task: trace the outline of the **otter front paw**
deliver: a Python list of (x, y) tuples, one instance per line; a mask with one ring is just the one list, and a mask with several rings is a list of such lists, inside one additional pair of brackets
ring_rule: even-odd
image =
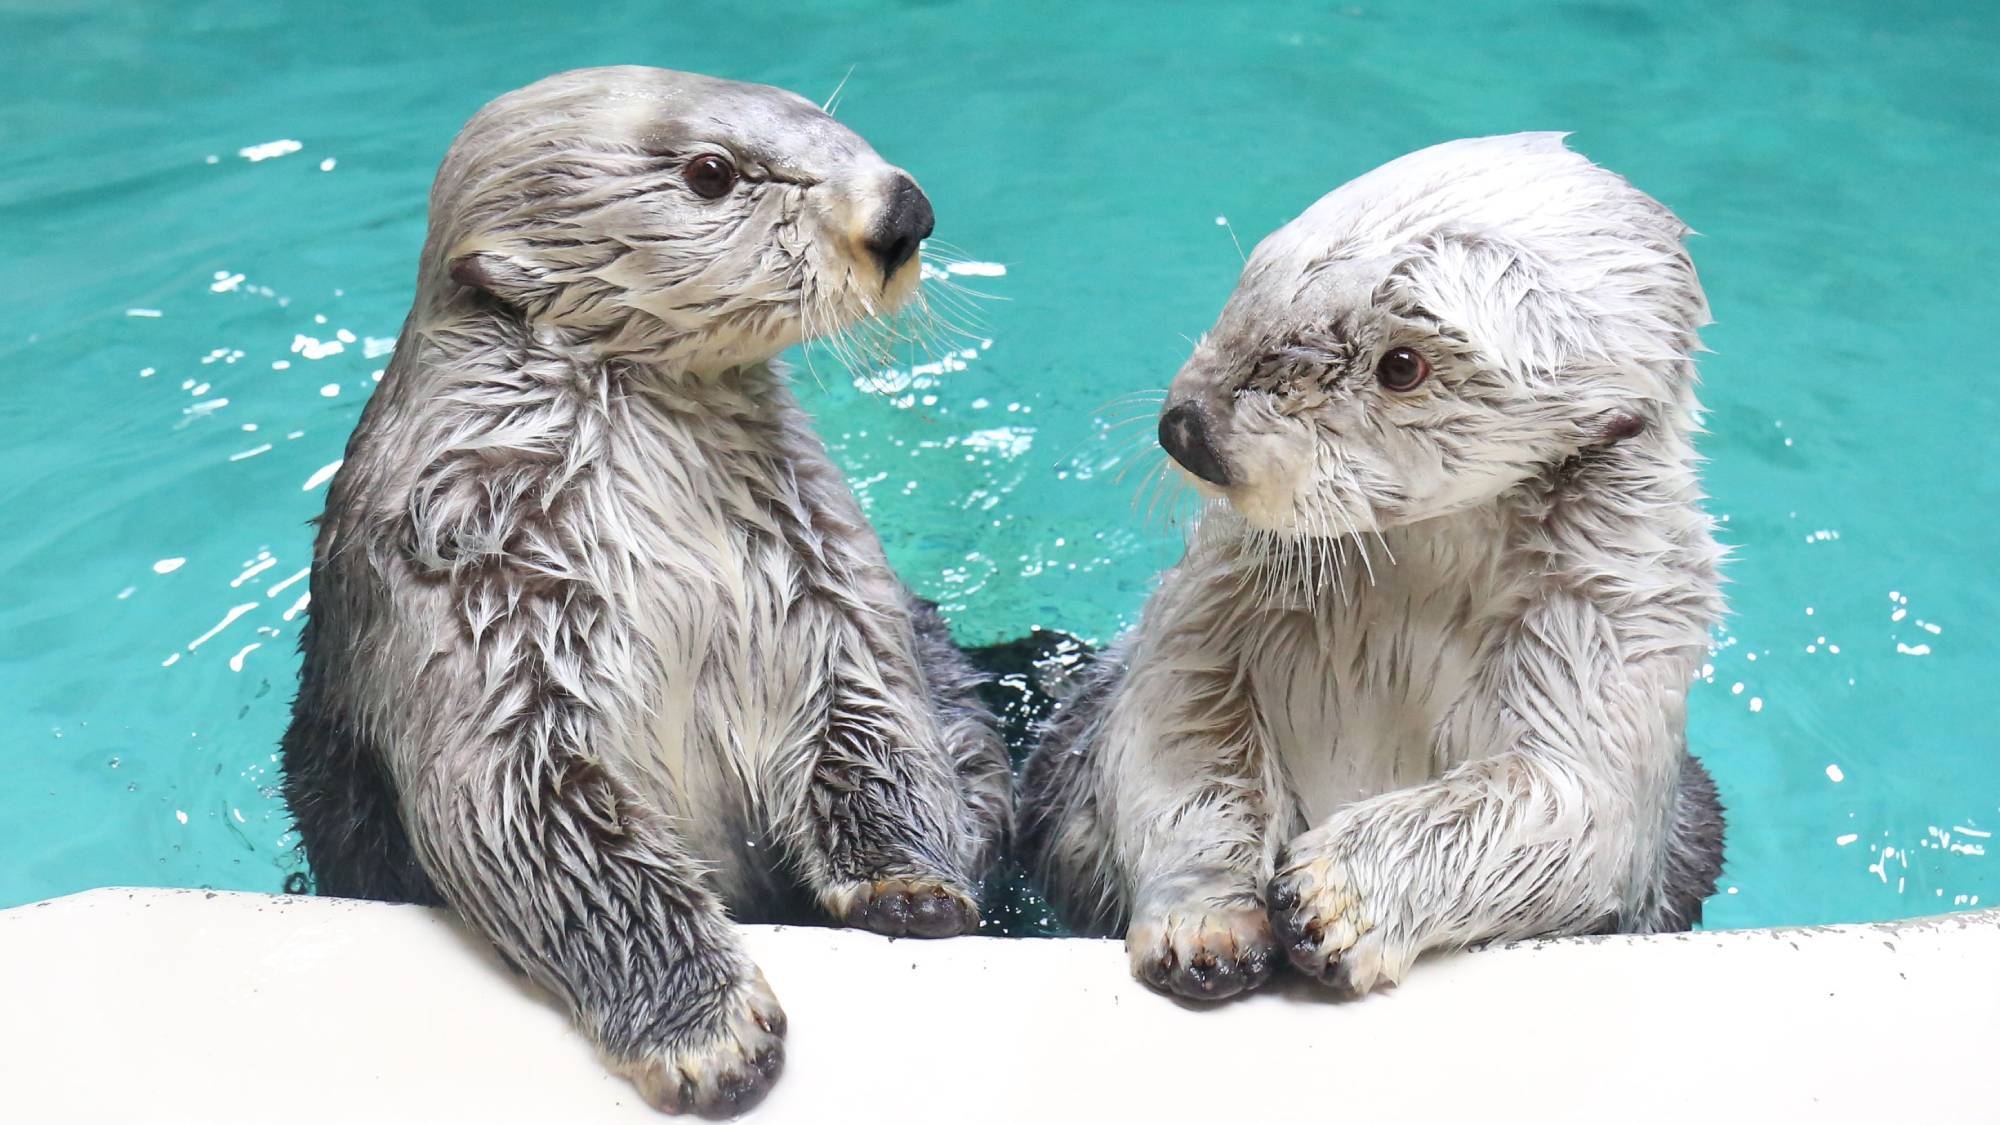
[(975, 932), (980, 926), (980, 914), (971, 894), (945, 881), (916, 878), (888, 878), (844, 886), (827, 896), (828, 911), (845, 925), (895, 937), (908, 936), (930, 938), (946, 937)]
[(1318, 849), (1301, 853), (1280, 869), (1268, 887), (1266, 896), (1272, 929), (1294, 968), (1346, 996), (1359, 996), (1383, 984), (1394, 984), (1413, 957), (1391, 945), (1380, 901), (1360, 884), (1349, 864)]
[(1151, 920), (1135, 921), (1127, 930), (1126, 947), (1134, 976), (1152, 987), (1195, 1000), (1219, 1000), (1256, 988), (1267, 980), (1277, 960), (1277, 949), (1265, 912), (1252, 908), (1172, 911)]
[(675, 1038), (673, 1044), (637, 1056), (611, 1060), (612, 1067), (632, 1080), (644, 1098), (656, 1108), (667, 1112), (729, 1117), (747, 1109), (761, 1099), (783, 1066), (786, 1017), (761, 973), (754, 970), (751, 978), (735, 984), (710, 1003), (696, 1001), (708, 1014)]

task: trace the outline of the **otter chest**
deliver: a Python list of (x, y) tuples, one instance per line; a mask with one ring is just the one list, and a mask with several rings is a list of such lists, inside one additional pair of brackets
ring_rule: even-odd
[(635, 644), (633, 674), (650, 686), (642, 736), (626, 748), (629, 765), (648, 782), (662, 806), (675, 811), (739, 807), (751, 823), (765, 773), (806, 740), (828, 658), (803, 591), (812, 584), (795, 547), (802, 523), (810, 519), (772, 425), (753, 419), (648, 411), (623, 435), (615, 506), (632, 539), (630, 580), (623, 594)]
[(1350, 575), (1344, 602), (1336, 590), (1325, 590), (1312, 611), (1294, 613), (1275, 634), (1279, 640), (1253, 661), (1252, 686), (1258, 709), (1306, 816), (1315, 823), (1347, 803), (1429, 781), (1454, 764), (1500, 750), (1503, 738), (1488, 686), (1506, 598), (1502, 583), (1471, 581), (1464, 572), (1444, 573), (1418, 549), (1404, 548), (1395, 567), (1378, 566), (1374, 582)]

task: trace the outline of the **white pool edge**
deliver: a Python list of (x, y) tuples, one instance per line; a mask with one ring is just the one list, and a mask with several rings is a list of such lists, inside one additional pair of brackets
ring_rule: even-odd
[[(826, 928), (746, 927), (747, 940), (791, 1016), (787, 1068), (775, 1093), (747, 1119), (773, 1122), (1318, 1120), (1531, 1122), (2000, 1120), (1985, 1085), (2000, 1017), (2000, 909), (1897, 923), (1552, 941), (1424, 961), (1399, 989), (1354, 1004), (1327, 1003), (1305, 982), (1201, 1011), (1155, 995), (1129, 979), (1117, 943), (1082, 939), (899, 941)], [(111, 889), (0, 911), (0, 1121), (577, 1122), (656, 1121), (543, 997), (518, 983), (443, 913), (413, 907), (233, 893)]]

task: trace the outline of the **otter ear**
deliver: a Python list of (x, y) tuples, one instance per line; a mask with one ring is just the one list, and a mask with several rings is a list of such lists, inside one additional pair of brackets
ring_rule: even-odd
[(449, 276), (457, 283), (486, 293), (502, 303), (525, 313), (542, 308), (554, 289), (542, 272), (510, 256), (491, 251), (472, 251), (453, 256), (448, 265)]

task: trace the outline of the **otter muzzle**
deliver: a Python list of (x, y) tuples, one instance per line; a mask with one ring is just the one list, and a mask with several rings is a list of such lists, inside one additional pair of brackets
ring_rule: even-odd
[(934, 227), (934, 214), (927, 197), (909, 176), (900, 172), (895, 174), (887, 188), (888, 200), (876, 222), (863, 239), (863, 245), (880, 267), (885, 282), (916, 254), (921, 242), (930, 235)]
[(1161, 417), (1158, 433), (1161, 446), (1179, 464), (1202, 480), (1218, 486), (1226, 486), (1231, 482), (1226, 467), (1211, 442), (1204, 412), (1195, 401), (1189, 400), (1171, 407)]

